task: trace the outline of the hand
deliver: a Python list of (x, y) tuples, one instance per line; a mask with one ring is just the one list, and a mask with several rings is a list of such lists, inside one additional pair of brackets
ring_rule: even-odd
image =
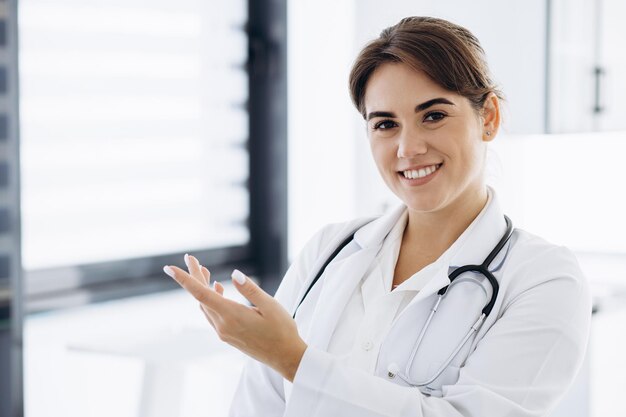
[(175, 266), (165, 266), (164, 271), (173, 278), (196, 299), (200, 302), (200, 308), (220, 339), (259, 361), (263, 362), (278, 372), (285, 378), (292, 382), (307, 345), (299, 336), (296, 324), (289, 313), (273, 298), (238, 270), (234, 270), (232, 275), (234, 287), (255, 306), (246, 306), (223, 296), (224, 287), (215, 281), (214, 288), (210, 288), (210, 271), (201, 265), (195, 257), (184, 255), (189, 272)]

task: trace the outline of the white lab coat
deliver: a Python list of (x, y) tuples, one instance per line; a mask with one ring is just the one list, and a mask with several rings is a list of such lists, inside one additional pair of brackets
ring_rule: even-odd
[[(335, 258), (298, 310), (296, 320), (300, 334), (308, 345), (292, 384), (264, 364), (248, 359), (231, 407), (230, 417), (306, 417), (310, 416), (373, 417), (519, 417), (544, 416), (558, 403), (572, 383), (582, 363), (588, 339), (591, 314), (591, 298), (588, 285), (573, 254), (568, 250), (518, 229), (490, 267), (501, 287), (494, 308), (478, 333), (469, 341), (442, 375), (424, 389), (408, 387), (397, 377), (389, 378), (388, 366), (396, 362), (403, 371), (411, 350), (440, 288), (449, 283), (448, 273), (460, 265), (481, 263), (505, 233), (506, 225), (495, 194), (494, 201), (468, 228), (460, 238), (463, 242), (455, 253), (443, 256), (432, 265), (438, 272), (395, 319), (380, 348), (375, 374), (370, 374), (342, 363), (325, 351), (346, 303), (381, 247), (383, 240), (405, 208), (403, 204), (361, 227), (350, 244)], [(491, 288), (480, 275), (467, 273), (450, 287), (425, 337), (410, 371), (411, 379), (419, 381), (428, 379), (456, 346), (474, 322), (491, 295)], [(349, 222), (329, 224), (313, 235), (287, 272), (274, 298), (292, 313), (318, 269), (346, 236), (370, 219), (361, 218)]]

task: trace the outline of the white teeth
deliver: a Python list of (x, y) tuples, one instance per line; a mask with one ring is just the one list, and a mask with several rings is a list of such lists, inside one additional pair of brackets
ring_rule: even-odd
[(438, 167), (437, 165), (433, 165), (428, 167), (422, 168), (418, 170), (411, 170), (403, 171), (403, 175), (408, 179), (413, 179), (422, 178), (432, 173), (439, 168)]

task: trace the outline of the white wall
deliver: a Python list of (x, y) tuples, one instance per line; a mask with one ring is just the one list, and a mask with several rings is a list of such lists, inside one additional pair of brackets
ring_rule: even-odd
[[(626, 240), (620, 232), (626, 230), (626, 194), (622, 191), (626, 170), (621, 157), (626, 151), (626, 134), (622, 132), (597, 132), (591, 133), (536, 135), (522, 135), (499, 138), (491, 144), (491, 158), (492, 173), (497, 171), (497, 185), (502, 206), (518, 227), (531, 231), (554, 243), (564, 245), (579, 253), (596, 254), (621, 254), (626, 263)], [(606, 272), (599, 276), (597, 266), (588, 275), (591, 280), (607, 279)], [(622, 270), (622, 282), (626, 270)]]
[(383, 8), (379, 0), (361, 0), (356, 9), (356, 45), (358, 49), (369, 40), (377, 36), (383, 28), (394, 24), (404, 17), (414, 15), (424, 15), (444, 18), (467, 28), (478, 38), (486, 52), (489, 65), (496, 81), (502, 88), (507, 98), (510, 113), (507, 118), (507, 128), (510, 133), (542, 133), (544, 128), (545, 52), (546, 0), (513, 1), (481, 0), (468, 1), (462, 0), (417, 1), (413, 0), (397, 0), (386, 2)]
[(288, 72), (289, 108), (288, 123), (289, 151), (289, 255), (292, 259), (306, 241), (325, 223), (349, 219), (354, 214), (354, 181), (355, 175), (354, 135), (351, 122), (355, 114), (349, 100), (347, 83), (350, 66), (353, 58), (352, 49), (354, 34), (354, 2), (329, 0), (307, 1), (297, 0), (288, 3)]

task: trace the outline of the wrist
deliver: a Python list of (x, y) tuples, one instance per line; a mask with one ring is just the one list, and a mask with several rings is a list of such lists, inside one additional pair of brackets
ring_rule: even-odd
[(293, 382), (296, 373), (298, 369), (303, 356), (308, 346), (302, 339), (299, 339), (297, 343), (291, 353), (285, 356), (285, 361), (280, 372), (283, 377), (290, 382)]

